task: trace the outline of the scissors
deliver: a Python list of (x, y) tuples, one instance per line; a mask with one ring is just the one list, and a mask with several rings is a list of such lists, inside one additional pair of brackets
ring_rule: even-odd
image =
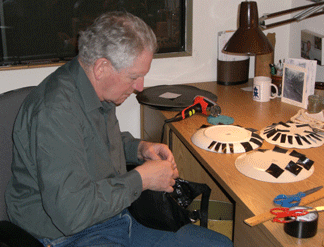
[(301, 200), (301, 198), (306, 197), (304, 196), (314, 193), (324, 187), (322, 186), (320, 186), (303, 192), (299, 192), (299, 193), (293, 195), (289, 195), (281, 194), (275, 197), (274, 202), (276, 204), (281, 205), (281, 207), (285, 207), (290, 208), (288, 207), (298, 206)]
[[(302, 216), (312, 212), (317, 212), (324, 211), (324, 206), (321, 206), (319, 207), (307, 209), (302, 209), (304, 208), (291, 210), (290, 209), (285, 207), (279, 208), (274, 208), (269, 211), (276, 216), (273, 220), (273, 222), (286, 223), (296, 221), (298, 216)], [(286, 218), (289, 217), (288, 219)]]

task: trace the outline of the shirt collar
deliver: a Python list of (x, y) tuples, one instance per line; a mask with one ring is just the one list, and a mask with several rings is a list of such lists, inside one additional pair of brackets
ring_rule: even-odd
[(89, 112), (93, 110), (98, 108), (103, 107), (103, 105), (100, 101), (93, 87), (84, 70), (81, 66), (76, 56), (71, 62), (70, 69), (73, 75), (76, 82), (77, 87), (83, 102), (84, 102), (84, 106), (87, 112)]
[(82, 99), (83, 100), (86, 111), (89, 112), (95, 109), (101, 108), (106, 112), (116, 107), (114, 103), (110, 102), (101, 102), (98, 97), (93, 86), (87, 76), (84, 70), (81, 66), (77, 58), (77, 57), (71, 61), (70, 68), (74, 77), (78, 89)]

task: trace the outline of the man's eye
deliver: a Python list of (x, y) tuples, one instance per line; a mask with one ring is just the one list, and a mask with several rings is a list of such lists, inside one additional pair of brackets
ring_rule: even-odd
[(133, 81), (135, 81), (140, 77), (138, 76), (132, 76), (129, 78)]

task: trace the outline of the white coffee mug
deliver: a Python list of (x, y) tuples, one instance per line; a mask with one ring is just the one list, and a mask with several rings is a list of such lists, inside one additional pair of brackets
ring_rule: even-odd
[[(271, 100), (269, 99), (273, 99), (277, 97), (278, 97), (278, 90), (277, 86), (271, 83), (271, 78), (269, 77), (262, 76), (258, 76), (253, 79), (253, 100), (260, 102), (267, 102)], [(275, 92), (272, 97), (271, 95), (271, 87), (273, 87), (275, 88)]]

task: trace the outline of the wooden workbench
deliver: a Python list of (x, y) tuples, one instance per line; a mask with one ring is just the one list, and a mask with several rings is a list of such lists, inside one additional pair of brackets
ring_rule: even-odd
[[(189, 180), (207, 183), (213, 189), (212, 199), (224, 201), (233, 203), (235, 208), (233, 237), (234, 245), (240, 247), (293, 246), (303, 246), (320, 247), (324, 238), (324, 213), (320, 214), (318, 229), (316, 237), (305, 239), (300, 239), (289, 236), (283, 231), (283, 224), (275, 223), (269, 221), (259, 225), (251, 227), (244, 223), (244, 220), (253, 216), (267, 212), (274, 207), (273, 200), (277, 194), (292, 194), (322, 185), (324, 173), (324, 146), (307, 149), (296, 150), (314, 161), (315, 172), (308, 178), (299, 182), (289, 183), (272, 183), (255, 180), (244, 175), (235, 168), (235, 160), (242, 154), (222, 154), (206, 151), (194, 145), (191, 141), (191, 137), (203, 124), (208, 125), (207, 117), (199, 113), (191, 117), (181, 121), (167, 124), (165, 128), (165, 139), (172, 149), (178, 166), (181, 177)], [(193, 84), (193, 85), (214, 93), (219, 97), (217, 102), (221, 107), (223, 115), (233, 117), (235, 125), (260, 130), (267, 126), (282, 121), (286, 123), (300, 108), (283, 102), (279, 98), (263, 103), (252, 101), (252, 92), (244, 91), (240, 88), (249, 86), (245, 84), (232, 86), (219, 85), (215, 82)], [(142, 138), (153, 141), (160, 141), (162, 127), (165, 119), (172, 118), (177, 112), (155, 110), (147, 106), (142, 106)], [(272, 149), (274, 145), (264, 142), (261, 148)], [(314, 206), (324, 205), (324, 200), (320, 200), (309, 205)]]

